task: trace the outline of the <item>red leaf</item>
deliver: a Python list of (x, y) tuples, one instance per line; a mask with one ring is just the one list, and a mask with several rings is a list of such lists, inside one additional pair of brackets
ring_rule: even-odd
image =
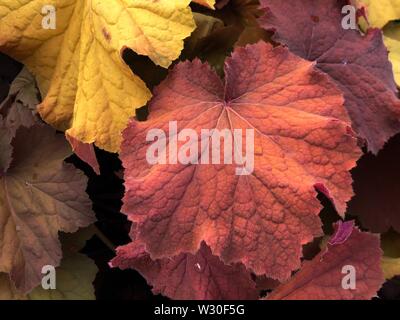
[(255, 299), (259, 296), (256, 288), (255, 283), (251, 278), (251, 274), (240, 264), (229, 266), (222, 263), (218, 257), (212, 255), (211, 250), (203, 243), (200, 250), (194, 255), (190, 254), (180, 254), (179, 256), (169, 259), (164, 259), (153, 261), (145, 251), (143, 246), (136, 241), (117, 249), (117, 257), (112, 260), (111, 265), (120, 267), (121, 269), (134, 268), (142, 274), (153, 287), (154, 294), (162, 294), (174, 299), (197, 300), (204, 300)]
[[(380, 263), (382, 255), (379, 238), (375, 235), (366, 232), (362, 232), (357, 228), (353, 226), (353, 231), (346, 241), (338, 244), (328, 244), (326, 249), (321, 251), (313, 260), (305, 262), (301, 270), (288, 282), (282, 285), (270, 294), (267, 298), (271, 300), (328, 300), (369, 299), (375, 296), (384, 281), (383, 273), (381, 269)], [(355, 273), (355, 289), (349, 289), (342, 285), (343, 278), (349, 273), (342, 271), (345, 266), (350, 266), (354, 267)], [(345, 222), (341, 227), (347, 229), (347, 225), (352, 227), (353, 222)], [(332, 238), (338, 237), (336, 233)], [(346, 278), (343, 282), (347, 283)], [(340, 228), (337, 232), (341, 232)]]
[(77, 139), (67, 134), (66, 133), (66, 138), (70, 144), (74, 152), (79, 158), (90, 166), (97, 175), (100, 175), (100, 167), (98, 162), (96, 156), (93, 144), (84, 143)]
[(310, 61), (315, 61), (317, 67), (331, 76), (343, 92), (346, 100), (345, 105), (352, 121), (353, 127), (360, 137), (366, 140), (368, 147), (373, 153), (377, 153), (389, 138), (400, 131), (400, 102), (396, 96), (397, 92), (393, 76), (392, 66), (388, 59), (388, 53), (382, 39), (381, 31), (377, 29), (371, 30), (363, 37), (358, 30), (345, 30), (341, 24), (342, 18), (341, 9), (348, 1), (324, 0), (298, 0), (294, 1), (266, 0), (260, 0), (266, 13), (260, 22), (265, 29), (275, 31), (274, 40), (287, 45), (292, 52)]
[[(282, 47), (272, 48), (270, 44), (261, 43), (237, 49), (226, 64), (226, 81), (225, 86), (209, 67), (197, 61), (180, 63), (156, 90), (150, 106), (150, 116), (147, 122), (132, 121), (124, 133), (121, 157), (125, 169), (125, 193), (123, 210), (131, 220), (138, 224), (138, 239), (143, 242), (153, 259), (172, 257), (184, 252), (196, 253), (204, 239), (214, 253), (227, 263), (241, 262), (257, 274), (264, 274), (275, 279), (287, 279), (300, 265), (302, 246), (321, 234), (321, 225), (318, 215), (320, 207), (314, 186), (319, 186), (332, 199), (340, 213), (344, 213), (347, 201), (352, 197), (351, 178), (348, 172), (354, 165), (360, 154), (348, 124), (341, 94), (327, 76), (315, 70), (312, 64), (295, 56)], [(193, 128), (199, 133), (200, 129), (251, 128), (255, 130), (255, 147), (254, 172), (247, 176), (235, 175), (236, 165), (150, 164), (146, 161), (146, 153), (152, 142), (145, 141), (149, 129), (158, 128), (168, 132), (169, 120), (177, 120), (178, 129)]]

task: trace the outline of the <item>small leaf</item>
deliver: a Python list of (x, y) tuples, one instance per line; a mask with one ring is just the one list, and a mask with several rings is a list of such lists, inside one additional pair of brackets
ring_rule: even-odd
[(68, 134), (66, 134), (66, 138), (70, 144), (74, 153), (83, 161), (89, 165), (98, 176), (100, 173), (100, 166), (97, 160), (94, 147), (93, 144), (84, 143), (76, 139)]
[(213, 9), (215, 4), (216, 0), (191, 0), (194, 2)]
[(62, 260), (61, 266), (56, 269), (56, 290), (45, 290), (40, 287), (34, 289), (28, 296), (30, 300), (93, 300), (95, 299), (93, 283), (98, 270), (95, 264), (92, 260), (81, 254), (76, 253), (76, 254), (68, 256)]
[(251, 278), (251, 274), (245, 269), (243, 265), (237, 264), (232, 266), (226, 265), (217, 257), (212, 254), (210, 248), (203, 243), (200, 249), (195, 255), (189, 254), (181, 254), (176, 257), (153, 261), (145, 251), (144, 246), (136, 241), (125, 246), (117, 248), (117, 257), (112, 260), (111, 265), (122, 269), (133, 268), (141, 273), (153, 287), (154, 294), (162, 294), (173, 299), (196, 300), (203, 300), (256, 299), (258, 296), (255, 283)]
[(389, 280), (390, 279), (396, 276), (400, 275), (400, 258), (393, 258), (384, 256), (382, 259), (382, 269), (384, 273), (385, 279)]
[(10, 280), (9, 275), (4, 273), (0, 273), (0, 300), (25, 300), (27, 297), (24, 295), (19, 293), (16, 289), (12, 281)]
[[(344, 242), (331, 245), (328, 243), (326, 248), (321, 251), (315, 258), (310, 261), (305, 261), (299, 272), (295, 274), (291, 280), (275, 289), (267, 298), (270, 300), (329, 300), (370, 299), (376, 295), (384, 280), (380, 264), (382, 253), (380, 246), (379, 238), (375, 235), (365, 232), (361, 232), (358, 228), (354, 228), (351, 234)], [(348, 288), (343, 286), (343, 282), (346, 275), (351, 275), (348, 271), (344, 272), (342, 270), (354, 270), (354, 288)], [(347, 266), (353, 269), (343, 269)]]
[(39, 103), (39, 93), (33, 75), (25, 68), (20, 72), (12, 83), (7, 97), (0, 105), (0, 113), (4, 118), (5, 126), (12, 132), (12, 136), (20, 126), (30, 127), (41, 121), (37, 114), (36, 108)]

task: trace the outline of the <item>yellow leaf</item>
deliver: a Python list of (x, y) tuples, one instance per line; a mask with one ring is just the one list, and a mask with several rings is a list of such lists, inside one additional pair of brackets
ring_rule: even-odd
[(384, 29), (384, 42), (389, 52), (389, 59), (392, 63), (395, 80), (398, 86), (400, 86), (400, 25), (393, 23), (389, 23)]
[(385, 279), (390, 279), (398, 275), (400, 275), (400, 258), (396, 258), (386, 257), (384, 256), (382, 259), (382, 269), (384, 273)]
[(395, 20), (400, 18), (400, 0), (353, 0), (358, 8), (365, 8), (368, 19), (369, 24), (371, 27), (382, 28), (390, 21)]
[(214, 9), (214, 6), (216, 1), (214, 0), (193, 0), (193, 2), (197, 3), (210, 8)]
[[(16, 1), (0, 0), (0, 50), (25, 64), (36, 77), (44, 99), (38, 110), (44, 120), (60, 130), (67, 130), (68, 134), (85, 143), (95, 143), (98, 147), (114, 152), (119, 150), (122, 130), (126, 127), (129, 118), (135, 114), (135, 109), (141, 107), (150, 99), (151, 95), (144, 82), (132, 73), (121, 57), (123, 50), (128, 47), (140, 55), (146, 55), (156, 64), (166, 68), (178, 57), (183, 47), (183, 40), (190, 35), (195, 26), (189, 4), (191, 0), (160, 0), (156, 1), (140, 0), (22, 0)], [(55, 9), (55, 29), (45, 29), (42, 22), (51, 22), (51, 8)]]

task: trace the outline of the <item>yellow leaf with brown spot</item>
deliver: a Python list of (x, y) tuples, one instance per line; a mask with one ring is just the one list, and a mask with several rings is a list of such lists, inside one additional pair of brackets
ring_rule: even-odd
[(190, 35), (195, 26), (189, 4), (191, 0), (101, 0), (22, 0), (18, 1), (0, 0), (0, 50), (25, 64), (36, 77), (44, 100), (39, 106), (39, 111), (43, 119), (56, 128), (85, 143), (94, 143), (100, 148), (114, 152), (119, 150), (122, 130), (126, 127), (129, 118), (135, 114), (135, 110), (145, 104), (152, 95), (143, 81), (131, 71), (122, 58), (122, 52), (128, 47), (138, 54), (148, 56), (154, 63), (167, 68), (179, 55), (183, 47), (183, 40)]

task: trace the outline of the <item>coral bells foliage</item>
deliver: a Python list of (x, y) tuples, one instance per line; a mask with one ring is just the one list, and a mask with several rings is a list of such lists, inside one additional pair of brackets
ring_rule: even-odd
[[(353, 226), (353, 222), (349, 221), (335, 226), (336, 232), (328, 242), (327, 246), (321, 250), (319, 254), (310, 261), (306, 261), (300, 271), (294, 276), (290, 282), (283, 284), (267, 297), (268, 299), (275, 300), (282, 300), (287, 299), (291, 300), (320, 299), (367, 299), (374, 296), (383, 281), (383, 275), (380, 265), (380, 258), (382, 254), (379, 244), (379, 239), (376, 235), (360, 232), (357, 228)], [(342, 271), (353, 268), (358, 271), (357, 282), (352, 290), (346, 289), (345, 279)], [(339, 287), (337, 283), (344, 284)]]
[[(136, 269), (155, 293), (174, 299), (370, 299), (378, 294), (384, 280), (400, 274), (400, 225), (398, 200), (399, 142), (400, 106), (393, 70), (400, 81), (400, 29), (400, 1), (393, 0), (381, 10), (383, 1), (307, 0), (154, 0), (58, 0), (0, 0), (0, 65), (4, 53), (26, 66), (21, 73), (6, 80), (0, 75), (0, 96), (7, 98), (0, 105), (0, 300), (55, 296), (40, 288), (43, 266), (58, 266), (57, 297), (95, 297), (92, 284), (96, 271), (94, 263), (78, 251), (95, 232), (115, 253), (109, 268)], [(76, 156), (67, 160), (80, 167), (86, 161), (90, 182), (88, 190), (101, 224), (68, 237), (58, 232), (73, 232), (94, 222), (85, 175), (65, 160), (74, 152)], [(351, 3), (356, 6), (353, 28), (343, 27), (343, 8)], [(44, 8), (53, 8), (57, 18), (55, 28), (43, 28)], [(109, 260), (110, 255), (94, 241), (90, 243), (100, 265)], [(118, 290), (101, 287), (107, 281), (97, 281), (96, 294)], [(130, 241), (114, 249), (126, 236), (130, 227)]]
[[(340, 91), (328, 76), (314, 68), (314, 64), (295, 56), (285, 48), (260, 43), (235, 50), (225, 67), (225, 83), (206, 65), (197, 60), (178, 64), (163, 83), (154, 90), (154, 97), (149, 106), (150, 116), (146, 122), (131, 121), (124, 133), (121, 156), (125, 170), (125, 193), (123, 211), (137, 226), (137, 239), (143, 243), (153, 259), (160, 259), (188, 252), (195, 254), (203, 241), (227, 264), (240, 262), (255, 273), (286, 281), (293, 271), (299, 268), (303, 245), (322, 234), (319, 213), (321, 206), (316, 198), (318, 189), (331, 199), (340, 214), (344, 214), (347, 202), (353, 195), (349, 170), (354, 167), (360, 154), (343, 104), (344, 100)], [(170, 120), (176, 120), (181, 128), (218, 128), (253, 128), (255, 132), (254, 147), (255, 151), (254, 170), (250, 175), (236, 175), (234, 164), (168, 164), (150, 165), (146, 159), (146, 152), (150, 144), (146, 139), (147, 132), (155, 127), (167, 129)]]
[[(67, 130), (69, 135), (86, 143), (94, 142), (101, 148), (115, 152), (119, 150), (120, 134), (133, 114), (135, 109), (144, 105), (151, 95), (145, 83), (129, 69), (120, 55), (127, 46), (139, 54), (147, 56), (160, 66), (167, 67), (177, 58), (183, 47), (183, 39), (190, 35), (195, 27), (188, 0), (135, 1), (131, 0), (88, 1), (74, 0), (48, 1), (44, 0), (22, 1), (0, 0), (0, 50), (26, 64), (37, 77), (38, 83), (44, 98), (39, 107), (39, 112), (45, 121), (60, 130)], [(54, 6), (58, 16), (56, 29), (47, 30), (42, 28), (42, 8), (49, 4)]]
[(341, 22), (343, 18), (341, 11), (348, 1), (323, 0), (287, 1), (271, 0), (260, 0), (266, 14), (259, 21), (264, 28), (275, 31), (274, 40), (288, 46), (291, 51), (307, 60), (314, 61), (319, 69), (327, 73), (339, 87), (345, 96), (345, 106), (351, 119), (353, 128), (361, 138), (365, 139), (369, 149), (376, 154), (388, 139), (400, 130), (400, 102), (397, 97), (397, 91), (392, 70), (392, 66), (388, 59), (388, 52), (383, 42), (382, 33), (377, 29), (369, 29), (366, 35), (361, 35), (358, 30), (345, 30), (342, 26)]

